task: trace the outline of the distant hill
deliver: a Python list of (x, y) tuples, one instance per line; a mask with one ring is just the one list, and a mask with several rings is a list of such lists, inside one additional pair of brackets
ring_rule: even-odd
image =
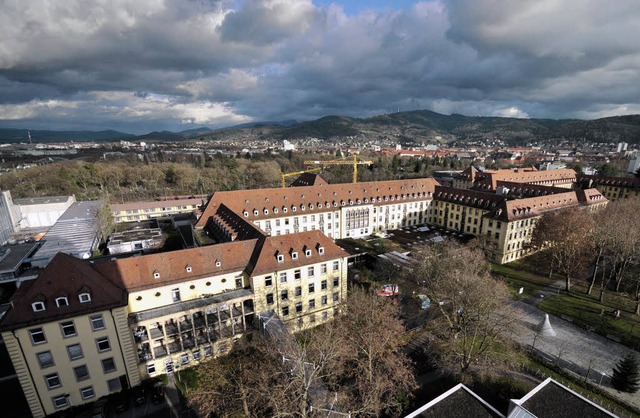
[(520, 145), (533, 140), (543, 141), (566, 140), (577, 142), (617, 142), (640, 143), (640, 115), (613, 117), (587, 121), (583, 120), (522, 119), (497, 117), (473, 117), (456, 114), (446, 115), (426, 110), (417, 110), (376, 116), (362, 119), (343, 116), (328, 116), (312, 121), (298, 123), (288, 126), (263, 126), (261, 130), (255, 127), (220, 130), (204, 135), (210, 139), (231, 139), (235, 138), (250, 139), (265, 138), (277, 140), (315, 138), (328, 141), (347, 139), (351, 137), (370, 139), (391, 139), (407, 144), (430, 142), (464, 143), (476, 140), (500, 140), (512, 145)]
[[(512, 145), (521, 145), (531, 141), (550, 141), (567, 140), (573, 142), (617, 142), (640, 143), (640, 115), (617, 116), (592, 120), (567, 119), (563, 120), (543, 119), (523, 119), (496, 117), (474, 117), (457, 114), (445, 115), (426, 110), (418, 110), (374, 116), (369, 118), (356, 118), (337, 115), (323, 117), (313, 121), (299, 122), (290, 120), (278, 122), (255, 122), (214, 130), (204, 127), (177, 132), (157, 131), (138, 136), (116, 131), (30, 131), (33, 142), (98, 141), (128, 140), (135, 141), (170, 141), (175, 142), (192, 139), (215, 141), (220, 140), (235, 140), (239, 141), (263, 139), (272, 140), (317, 138), (325, 141), (366, 140), (388, 139), (409, 145), (426, 142), (437, 142), (462, 144), (478, 140), (500, 140)], [(0, 129), (0, 142), (27, 142), (27, 129)]]

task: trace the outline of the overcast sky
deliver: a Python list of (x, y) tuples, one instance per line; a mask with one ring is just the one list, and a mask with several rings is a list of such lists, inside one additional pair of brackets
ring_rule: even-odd
[(220, 127), (253, 121), (308, 120), (335, 114), (363, 117), (402, 110), (427, 109), (447, 114), (590, 119), (607, 116), (640, 113), (640, 8), (637, 0), (448, 0), (423, 2), (371, 0), (353, 1), (299, 0), (0, 0), (0, 126), (36, 129), (115, 129), (136, 133), (167, 129), (177, 131), (201, 126)]

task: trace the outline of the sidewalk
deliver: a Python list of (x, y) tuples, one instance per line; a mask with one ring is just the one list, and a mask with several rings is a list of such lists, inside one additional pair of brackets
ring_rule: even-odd
[(175, 375), (172, 373), (167, 374), (168, 382), (165, 388), (165, 393), (166, 401), (170, 408), (172, 418), (180, 418), (179, 410), (180, 412), (180, 401), (179, 390), (176, 386), (175, 381)]

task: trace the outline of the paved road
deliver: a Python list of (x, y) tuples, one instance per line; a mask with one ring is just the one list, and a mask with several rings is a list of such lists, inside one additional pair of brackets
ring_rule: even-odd
[(598, 334), (585, 330), (569, 321), (550, 315), (550, 323), (556, 333), (556, 337), (547, 337), (537, 334), (537, 328), (546, 314), (535, 306), (538, 300), (554, 295), (565, 284), (561, 281), (546, 288), (524, 301), (513, 302), (523, 313), (519, 329), (514, 332), (514, 338), (524, 346), (534, 349), (537, 353), (564, 368), (584, 377), (588, 375), (588, 379), (597, 384), (622, 401), (640, 408), (640, 393), (632, 394), (620, 393), (611, 387), (610, 378), (614, 365), (631, 350), (625, 346)]

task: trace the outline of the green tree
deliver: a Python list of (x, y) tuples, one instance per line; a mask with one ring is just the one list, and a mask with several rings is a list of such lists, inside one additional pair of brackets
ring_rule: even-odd
[(629, 352), (624, 358), (619, 361), (613, 369), (613, 372), (611, 380), (612, 386), (617, 390), (622, 392), (635, 393), (640, 389), (640, 364), (637, 357), (633, 352)]

